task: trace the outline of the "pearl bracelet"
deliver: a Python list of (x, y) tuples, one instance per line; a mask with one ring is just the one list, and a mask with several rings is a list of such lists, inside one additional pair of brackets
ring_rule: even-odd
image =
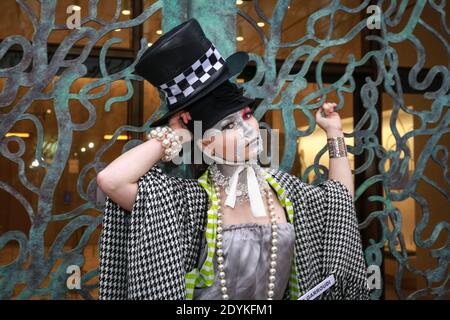
[(329, 153), (330, 158), (345, 157), (347, 157), (347, 150), (345, 142), (343, 137), (338, 136), (338, 137), (327, 138), (327, 142)]
[(157, 127), (151, 130), (149, 136), (150, 138), (154, 138), (162, 142), (162, 146), (164, 147), (164, 156), (162, 157), (162, 161), (167, 162), (171, 161), (175, 156), (177, 156), (182, 148), (181, 138), (175, 132), (171, 127), (167, 126)]

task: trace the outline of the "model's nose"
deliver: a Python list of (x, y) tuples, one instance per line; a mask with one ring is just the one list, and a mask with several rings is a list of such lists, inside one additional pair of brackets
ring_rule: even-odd
[(247, 146), (257, 141), (258, 137), (256, 136), (251, 138), (246, 138), (246, 140), (245, 138), (246, 142), (245, 146)]

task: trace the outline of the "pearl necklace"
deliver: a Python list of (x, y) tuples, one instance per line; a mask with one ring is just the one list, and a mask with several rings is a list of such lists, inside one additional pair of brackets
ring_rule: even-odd
[[(267, 300), (273, 300), (276, 275), (277, 256), (278, 232), (277, 220), (275, 210), (272, 194), (269, 189), (264, 189), (262, 193), (265, 193), (269, 209), (269, 215), (271, 219), (271, 246), (270, 265), (267, 292)], [(221, 211), (220, 212), (221, 206), (219, 202), (217, 212), (216, 246), (217, 266), (219, 272), (220, 288), (223, 300), (228, 300), (229, 298), (227, 287), (226, 276), (224, 268), (224, 252), (222, 248), (223, 244), (222, 242), (223, 238), (223, 228), (222, 219), (223, 215)], [(220, 199), (220, 186), (214, 183), (214, 186), (218, 199)]]
[[(226, 194), (229, 194), (229, 184), (231, 177), (227, 177), (223, 175), (219, 168), (217, 166), (214, 162), (209, 169), (211, 173), (214, 178), (215, 184), (224, 188)], [(238, 181), (236, 191), (236, 199), (238, 203), (242, 203), (249, 200), (247, 184), (244, 184)], [(257, 174), (257, 178), (260, 189), (263, 189), (267, 184), (264, 178), (261, 174), (261, 168), (257, 165), (251, 165)]]

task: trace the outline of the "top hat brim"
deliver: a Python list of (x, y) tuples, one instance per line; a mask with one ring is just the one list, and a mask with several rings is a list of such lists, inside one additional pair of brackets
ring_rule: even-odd
[(217, 72), (206, 82), (190, 95), (188, 100), (182, 103), (178, 106), (174, 106), (174, 109), (169, 111), (162, 116), (158, 119), (153, 122), (151, 126), (160, 126), (167, 123), (170, 117), (176, 113), (186, 108), (198, 100), (205, 96), (224, 82), (233, 77), (240, 74), (243, 70), (248, 61), (249, 57), (247, 53), (243, 51), (238, 51), (227, 58), (223, 67)]

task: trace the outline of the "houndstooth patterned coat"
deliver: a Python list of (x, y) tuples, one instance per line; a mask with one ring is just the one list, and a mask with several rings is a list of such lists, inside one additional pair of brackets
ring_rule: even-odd
[[(104, 211), (103, 226), (100, 240), (99, 299), (185, 299), (185, 274), (197, 266), (200, 253), (202, 230), (206, 223), (206, 213), (208, 209), (208, 195), (195, 179), (186, 179), (167, 175), (157, 166), (153, 166), (138, 182), (138, 193), (131, 214), (107, 197)], [(266, 169), (284, 189), (294, 208), (294, 226), (296, 237), (294, 248), (295, 253), (300, 296), (307, 292), (333, 272), (336, 278), (336, 284), (321, 295), (319, 299), (369, 299), (369, 292), (367, 286), (366, 265), (364, 259), (353, 200), (347, 188), (338, 180), (327, 180), (315, 186), (302, 181), (297, 177), (278, 169)], [(287, 289), (283, 299), (290, 299)]]

